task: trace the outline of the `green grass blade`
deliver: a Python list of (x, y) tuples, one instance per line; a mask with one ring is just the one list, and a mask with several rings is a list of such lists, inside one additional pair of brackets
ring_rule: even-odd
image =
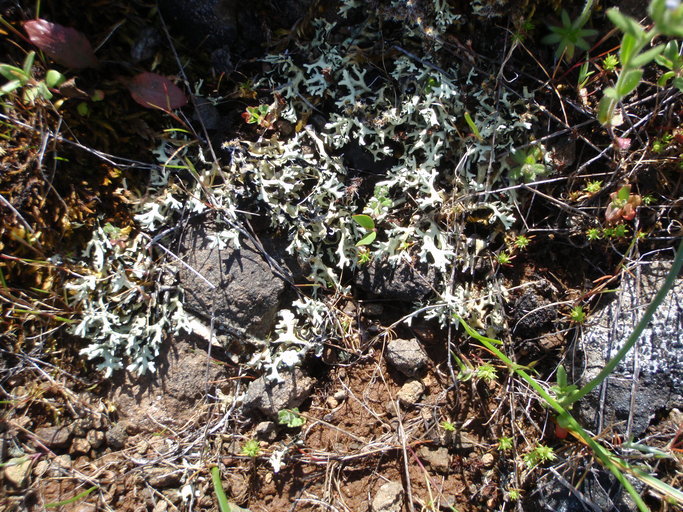
[(69, 499), (64, 501), (56, 502), (49, 503), (45, 505), (45, 508), (50, 508), (61, 507), (75, 502), (85, 497), (91, 493), (99, 487), (97, 486), (92, 486), (84, 491)]
[(211, 475), (215, 493), (218, 501), (219, 508), (221, 512), (231, 512), (232, 509), (228, 501), (224, 490), (222, 486), (222, 483), (218, 466), (213, 466), (211, 469)]

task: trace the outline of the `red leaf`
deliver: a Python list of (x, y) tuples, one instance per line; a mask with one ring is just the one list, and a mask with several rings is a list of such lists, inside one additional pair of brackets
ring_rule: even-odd
[(49, 22), (43, 19), (36, 19), (24, 23), (24, 27), (31, 42), (56, 62), (70, 69), (80, 69), (90, 67), (96, 67), (98, 63), (92, 47), (85, 35), (76, 29)]
[(169, 79), (157, 74), (148, 72), (144, 72), (137, 75), (130, 80), (128, 84), (128, 88), (133, 99), (139, 104), (147, 108), (160, 108), (166, 110), (170, 110), (182, 107), (187, 103), (187, 99), (183, 92), (174, 84)]

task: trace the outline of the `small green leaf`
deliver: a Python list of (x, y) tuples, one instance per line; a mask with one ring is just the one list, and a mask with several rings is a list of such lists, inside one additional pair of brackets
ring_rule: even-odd
[(283, 409), (278, 412), (278, 423), (285, 425), (290, 428), (296, 428), (302, 426), (306, 423), (306, 419), (300, 414), (298, 408), (291, 409)]
[(11, 80), (5, 84), (1, 87), (0, 88), (0, 96), (10, 93), (21, 87), (22, 85), (21, 81), (17, 80)]
[(626, 202), (628, 201), (630, 195), (631, 187), (630, 185), (623, 185), (619, 190), (617, 194), (617, 198), (621, 201)]
[(603, 93), (605, 97), (617, 100), (619, 99), (616, 89), (613, 87), (609, 87), (605, 89)]
[(658, 45), (634, 57), (631, 62), (631, 66), (636, 67), (640, 67), (644, 66), (652, 61), (658, 55), (663, 51), (664, 47), (663, 45)]
[(7, 80), (18, 80), (23, 84), (27, 83), (30, 78), (30, 76), (24, 73), (24, 71), (20, 68), (6, 64), (0, 64), (0, 74), (4, 76)]
[(474, 122), (469, 112), (465, 112), (464, 115), (465, 120), (470, 128), (470, 129), (477, 140), (481, 141), (483, 139), (480, 133), (478, 128)]
[(636, 39), (640, 39), (644, 33), (643, 27), (634, 19), (621, 13), (619, 9), (615, 8), (610, 8), (606, 13), (611, 22), (624, 33), (631, 36)]
[(678, 77), (674, 79), (673, 84), (679, 91), (683, 92), (683, 77)]
[(675, 75), (674, 71), (670, 71), (665, 73), (657, 80), (657, 85), (661, 87), (665, 87), (668, 81), (673, 78)]
[(598, 111), (598, 119), (600, 123), (604, 126), (610, 125), (612, 122), (617, 101), (606, 94), (607, 91), (605, 91), (605, 96), (601, 100), (599, 104)]
[(58, 71), (51, 69), (46, 72), (45, 82), (48, 87), (53, 88), (58, 87), (66, 81), (66, 77)]
[(93, 486), (80, 493), (69, 499), (57, 502), (53, 502), (45, 504), (45, 508), (49, 508), (62, 507), (73, 503), (80, 500), (88, 495), (98, 488), (98, 486)]
[(625, 97), (635, 89), (639, 84), (642, 78), (643, 74), (643, 69), (633, 69), (622, 73), (617, 82), (616, 86), (617, 90), (617, 94), (621, 97)]
[(370, 245), (375, 239), (377, 234), (375, 231), (371, 232), (356, 243), (356, 247), (358, 247), (366, 245)]
[(23, 66), (23, 70), (24, 74), (28, 77), (30, 77), (32, 73), (31, 73), (35, 57), (35, 51), (30, 51), (27, 55), (24, 61)]
[(354, 215), (353, 214), (352, 219), (362, 227), (368, 230), (373, 230), (375, 227), (374, 220), (370, 216), (362, 214)]
[(635, 51), (637, 42), (635, 38), (629, 34), (625, 34), (622, 39), (620, 51), (620, 59), (624, 66), (630, 65), (630, 61)]

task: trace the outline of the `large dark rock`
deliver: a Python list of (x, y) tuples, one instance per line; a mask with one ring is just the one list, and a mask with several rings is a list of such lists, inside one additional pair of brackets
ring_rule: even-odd
[(423, 262), (408, 263), (402, 260), (394, 265), (382, 259), (373, 259), (370, 263), (359, 270), (356, 277), (356, 285), (363, 290), (380, 298), (411, 302), (420, 301), (433, 291), (438, 277), (437, 272), (433, 265)]
[[(611, 426), (621, 433), (637, 437), (643, 434), (656, 413), (683, 407), (683, 280), (679, 277), (632, 350), (607, 380), (593, 392), (580, 401), (578, 410), (583, 421), (595, 432), (600, 432), (604, 427)], [(575, 373), (582, 373), (579, 382), (580, 386), (591, 380), (621, 348), (659, 289), (670, 267), (669, 263), (654, 263), (637, 266), (631, 273), (625, 274), (620, 287), (614, 298), (607, 306), (591, 315), (592, 324), (586, 331), (579, 344), (579, 356), (574, 365)]]
[[(189, 226), (184, 234), (179, 255), (195, 272), (182, 265), (179, 270), (179, 278), (185, 293), (185, 306), (190, 310), (206, 318), (213, 316), (218, 323), (230, 328), (238, 328), (253, 336), (262, 337), (271, 330), (280, 306), (280, 300), (285, 288), (285, 282), (274, 273), (266, 260), (254, 247), (250, 241), (242, 239), (240, 249), (235, 249), (229, 246), (223, 249), (214, 247), (209, 237), (216, 234), (216, 227), (210, 223)], [(208, 282), (217, 288), (212, 289)]]

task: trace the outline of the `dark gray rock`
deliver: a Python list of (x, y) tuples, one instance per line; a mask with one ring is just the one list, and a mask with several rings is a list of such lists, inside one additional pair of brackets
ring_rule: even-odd
[[(179, 270), (179, 278), (185, 293), (185, 306), (190, 310), (206, 318), (210, 318), (213, 312), (218, 323), (233, 328), (237, 327), (254, 336), (263, 337), (271, 330), (280, 306), (280, 299), (285, 289), (285, 282), (275, 275), (265, 259), (253, 246), (249, 241), (242, 239), (240, 249), (235, 249), (230, 246), (223, 249), (213, 248), (209, 236), (217, 234), (212, 224), (190, 226), (185, 232), (180, 254), (183, 260), (205, 279), (183, 266)], [(206, 281), (217, 287), (212, 290)]]
[(312, 391), (314, 380), (307, 376), (299, 369), (295, 368), (294, 370), (280, 370), (281, 381), (269, 381), (265, 375), (249, 383), (243, 405), (245, 411), (258, 410), (266, 416), (272, 418), (276, 418), (280, 410), (297, 407), (303, 403)]
[(59, 448), (66, 448), (69, 444), (72, 434), (72, 428), (65, 426), (53, 426), (49, 427), (40, 427), (35, 430), (35, 434), (45, 446), (52, 449)]
[(437, 283), (438, 276), (435, 267), (424, 262), (409, 263), (402, 260), (395, 266), (385, 260), (373, 259), (370, 263), (359, 270), (356, 276), (356, 285), (363, 290), (381, 298), (410, 302), (420, 301), (430, 294)]
[(427, 365), (429, 361), (428, 357), (421, 344), (415, 339), (406, 340), (404, 339), (395, 339), (388, 343), (385, 350), (385, 357), (390, 364), (397, 370), (408, 377), (414, 377), (421, 373)]
[[(594, 465), (588, 472), (579, 489), (572, 488), (569, 482), (550, 473), (538, 482), (536, 489), (532, 492), (524, 504), (524, 510), (536, 510), (540, 512), (635, 512), (637, 508), (628, 494), (608, 471)], [(639, 487), (634, 480), (630, 482)]]
[(105, 432), (105, 437), (108, 447), (114, 450), (119, 450), (123, 448), (128, 437), (125, 428), (120, 424), (115, 424)]
[[(600, 387), (580, 401), (578, 408), (581, 419), (597, 433), (607, 426), (612, 426), (627, 437), (632, 436), (637, 437), (644, 433), (650, 422), (657, 412), (683, 407), (683, 279), (679, 278), (634, 347), (613, 373)], [(580, 374), (579, 384), (583, 385), (595, 376), (623, 345), (661, 285), (670, 267), (670, 263), (654, 263), (636, 267), (632, 273), (625, 274), (620, 287), (614, 298), (607, 306), (591, 315), (592, 325), (588, 327), (579, 343), (578, 359), (574, 363), (575, 374)]]

